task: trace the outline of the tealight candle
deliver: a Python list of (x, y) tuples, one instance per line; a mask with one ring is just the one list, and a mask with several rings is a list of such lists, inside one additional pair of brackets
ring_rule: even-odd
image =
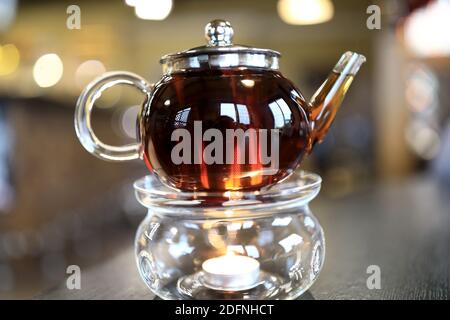
[(250, 257), (235, 255), (226, 255), (220, 257), (212, 258), (205, 261), (202, 263), (204, 285), (211, 289), (229, 291), (240, 291), (250, 289), (258, 285), (260, 270), (260, 263), (256, 260)]

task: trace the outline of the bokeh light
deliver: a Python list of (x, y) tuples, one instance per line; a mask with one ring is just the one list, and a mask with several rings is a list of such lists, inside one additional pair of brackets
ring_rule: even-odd
[(20, 56), (19, 51), (15, 45), (11, 44), (7, 44), (3, 46), (0, 46), (0, 76), (8, 75), (14, 72), (17, 68), (19, 64), (20, 60)]
[(53, 86), (58, 83), (61, 78), (63, 74), (63, 64), (61, 60), (57, 54), (52, 53), (46, 54), (40, 57), (36, 62), (33, 69), (33, 76), (35, 81), (39, 86), (44, 88)]
[(125, 0), (125, 3), (129, 6), (133, 7), (137, 4), (138, 0)]
[(163, 20), (167, 18), (171, 11), (173, 3), (172, 0), (136, 0), (132, 2), (134, 2), (135, 8), (135, 13), (138, 18), (146, 20)]
[(424, 8), (416, 11), (406, 21), (404, 30), (406, 43), (409, 49), (418, 56), (426, 57), (435, 56), (443, 56), (450, 55), (450, 38), (448, 32), (450, 29), (450, 1), (446, 0), (437, 0)]
[(134, 138), (135, 140), (137, 131), (136, 130), (136, 120), (141, 109), (141, 105), (137, 105), (127, 108), (123, 113), (121, 119), (121, 127), (124, 134), (128, 137), (133, 138)]
[(418, 112), (423, 112), (433, 108), (436, 108), (438, 103), (438, 88), (439, 82), (432, 70), (423, 65), (413, 65), (410, 68), (408, 76), (405, 82), (405, 99), (411, 111)]
[(438, 154), (440, 146), (440, 137), (438, 131), (427, 123), (423, 121), (416, 120), (409, 123), (405, 131), (405, 136), (412, 150), (420, 157), (425, 160), (431, 160)]
[(331, 0), (279, 0), (277, 6), (278, 13), (280, 17), (285, 23), (295, 25), (306, 25), (323, 23), (332, 19), (334, 12), (334, 7)]
[(0, 3), (0, 31), (3, 32), (7, 31), (10, 28), (16, 17), (18, 0), (1, 0)]
[(106, 70), (102, 62), (97, 60), (88, 60), (80, 64), (75, 73), (75, 80), (76, 84), (79, 89), (83, 89), (88, 83), (105, 72)]

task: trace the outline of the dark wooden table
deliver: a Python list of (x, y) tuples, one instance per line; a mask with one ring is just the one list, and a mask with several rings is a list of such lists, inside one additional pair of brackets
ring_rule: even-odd
[[(326, 242), (326, 260), (320, 278), (301, 299), (449, 299), (450, 292), (450, 189), (427, 177), (418, 177), (401, 182), (375, 186), (343, 198), (327, 200), (320, 196), (311, 206), (325, 230)], [(82, 272), (82, 290), (67, 290), (65, 283), (36, 297), (38, 299), (153, 299), (154, 297), (140, 279), (135, 265), (132, 244), (114, 258), (101, 265)], [(369, 275), (366, 268), (371, 265), (379, 266), (381, 271), (381, 289), (368, 289), (366, 282)]]

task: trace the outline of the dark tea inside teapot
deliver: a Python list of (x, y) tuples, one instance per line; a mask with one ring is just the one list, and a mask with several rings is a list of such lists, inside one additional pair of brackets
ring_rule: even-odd
[[(162, 57), (163, 76), (157, 84), (151, 85), (137, 75), (125, 72), (108, 73), (92, 82), (83, 92), (78, 100), (75, 118), (76, 131), (81, 142), (88, 151), (105, 160), (120, 161), (142, 158), (149, 170), (170, 186), (183, 190), (221, 191), (259, 189), (281, 181), (292, 173), (317, 142), (323, 139), (333, 120), (345, 94), (360, 66), (365, 60), (364, 56), (350, 52), (344, 53), (328, 77), (308, 103), (297, 88), (279, 72), (279, 53), (272, 50), (232, 45), (233, 29), (227, 21), (214, 20), (205, 27), (207, 45)], [(139, 141), (134, 144), (118, 147), (104, 144), (95, 136), (90, 123), (90, 113), (95, 100), (103, 90), (117, 84), (135, 85), (146, 95), (138, 120)]]

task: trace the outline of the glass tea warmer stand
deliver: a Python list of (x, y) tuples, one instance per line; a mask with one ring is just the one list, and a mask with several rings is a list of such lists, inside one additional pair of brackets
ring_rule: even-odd
[[(308, 102), (301, 93), (279, 70), (280, 52), (232, 44), (234, 32), (229, 22), (215, 19), (205, 27), (206, 45), (162, 57), (163, 76), (154, 86), (136, 74), (122, 71), (106, 73), (89, 84), (80, 95), (75, 112), (75, 127), (78, 138), (87, 151), (104, 160), (113, 161), (142, 159), (152, 174), (134, 183), (137, 200), (148, 209), (148, 215), (140, 226), (136, 238), (136, 254), (139, 271), (146, 284), (155, 294), (164, 299), (294, 299), (308, 289), (318, 276), (324, 260), (324, 238), (322, 228), (309, 209), (309, 203), (319, 192), (321, 179), (318, 175), (297, 170), (301, 161), (326, 134), (354, 77), (365, 60), (363, 55), (350, 51), (343, 54), (326, 79)], [(117, 84), (137, 87), (146, 96), (137, 119), (138, 141), (124, 146), (112, 146), (104, 143), (95, 135), (91, 123), (91, 112), (95, 102), (105, 90)], [(239, 132), (250, 135), (228, 149), (235, 138), (224, 138), (223, 134)], [(232, 158), (247, 154), (255, 161), (249, 163), (224, 161), (223, 155)], [(183, 151), (174, 161), (173, 152), (180, 147), (175, 138), (183, 136)], [(208, 141), (214, 140), (214, 153), (206, 154), (213, 144), (202, 141), (202, 135)], [(193, 137), (193, 145), (184, 146)]]
[(319, 192), (322, 178), (313, 173), (298, 171), (286, 180), (267, 189), (258, 191), (198, 192), (181, 192), (163, 184), (153, 176), (147, 176), (135, 182), (135, 193), (139, 202), (148, 209), (148, 214), (138, 229), (135, 242), (135, 250), (138, 268), (141, 276), (152, 292), (164, 299), (294, 299), (307, 290), (317, 278), (322, 267), (325, 253), (324, 235), (321, 226), (310, 210), (309, 203)]

